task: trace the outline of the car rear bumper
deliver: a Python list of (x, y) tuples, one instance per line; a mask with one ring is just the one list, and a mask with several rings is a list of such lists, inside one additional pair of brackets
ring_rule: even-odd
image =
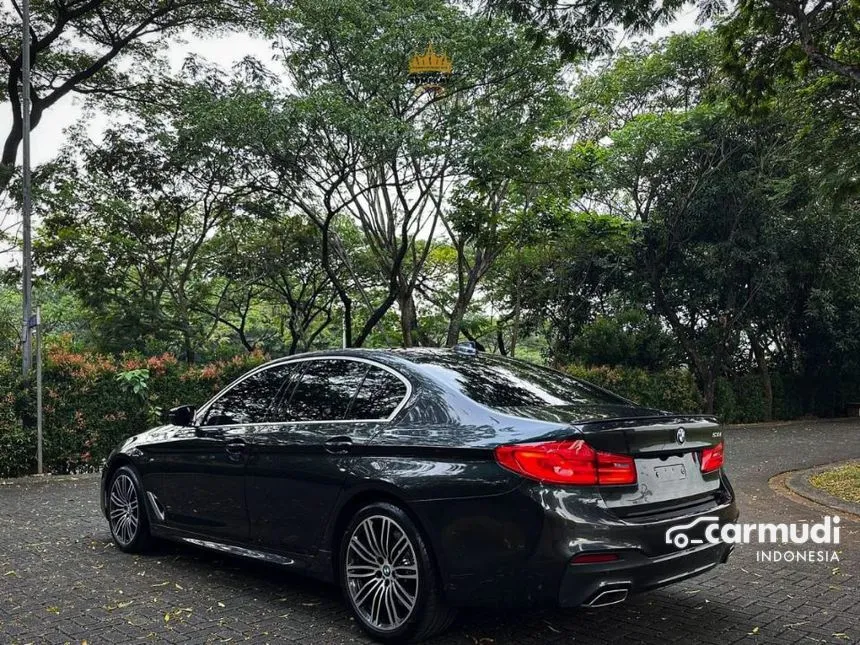
[[(593, 603), (601, 591), (615, 588), (634, 593), (670, 584), (708, 571), (727, 559), (732, 549), (727, 544), (700, 543), (706, 519), (722, 525), (737, 521), (738, 511), (731, 488), (725, 479), (720, 500), (707, 508), (666, 517), (622, 519), (603, 504), (598, 491), (560, 489), (528, 484), (504, 495), (481, 499), (478, 512), (474, 500), (435, 502), (417, 505), (440, 561), (446, 598), (454, 606), (489, 607), (579, 606)], [(700, 523), (688, 531), (691, 546), (682, 549), (665, 539), (669, 528), (689, 525), (698, 519)], [(573, 564), (580, 554), (611, 554), (618, 559), (604, 563)]]
[[(600, 606), (624, 600), (627, 594), (657, 588), (705, 573), (728, 559), (732, 549), (731, 545), (710, 543), (655, 557), (649, 557), (640, 552), (634, 551), (621, 553), (619, 561), (597, 564), (569, 564), (563, 576), (558, 597), (558, 604), (563, 607)], [(610, 591), (619, 593), (605, 593)]]

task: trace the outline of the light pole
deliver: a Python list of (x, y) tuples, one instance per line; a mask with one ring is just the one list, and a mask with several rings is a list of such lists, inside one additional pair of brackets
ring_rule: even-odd
[(23, 30), (22, 41), (22, 112), (23, 130), (22, 134), (23, 152), (23, 183), (22, 216), (23, 251), (23, 307), (22, 350), (23, 376), (28, 377), (32, 363), (32, 337), (31, 333), (32, 299), (32, 280), (31, 213), (32, 207), (31, 196), (30, 121), (31, 102), (30, 95), (30, 9), (29, 0), (21, 0)]

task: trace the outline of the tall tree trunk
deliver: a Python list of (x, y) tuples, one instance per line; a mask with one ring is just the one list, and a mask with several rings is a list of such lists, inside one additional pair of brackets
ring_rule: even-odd
[(703, 380), (704, 410), (705, 414), (713, 414), (715, 409), (716, 388), (717, 380), (716, 376), (712, 372), (708, 371)]
[(414, 300), (412, 294), (401, 294), (398, 298), (398, 302), (400, 309), (400, 318), (403, 347), (414, 347), (414, 332), (417, 326), (417, 318)]
[(773, 392), (772, 381), (763, 346), (759, 337), (757, 334), (750, 332), (748, 336), (750, 340), (752, 351), (756, 361), (763, 388), (765, 407), (765, 421), (770, 421), (773, 417)]
[(451, 314), (445, 344), (446, 347), (452, 347), (456, 345), (459, 340), (460, 332), (466, 309), (463, 297), (458, 297), (457, 301)]
[(182, 330), (183, 343), (183, 347), (185, 362), (190, 365), (195, 361), (195, 355), (190, 330), (186, 328)]
[(512, 329), (510, 347), (510, 356), (515, 359), (516, 353), (516, 349), (519, 336), (521, 319), (521, 276), (518, 270), (517, 276), (516, 291), (514, 297), (514, 305)]
[(508, 352), (505, 345), (503, 331), (501, 323), (497, 323), (496, 329), (497, 343), (498, 348), (499, 352), (502, 356), (507, 356)]
[(460, 280), (459, 284), (461, 285), (455, 305), (450, 318), (446, 341), (446, 346), (451, 347), (457, 344), (465, 314), (473, 298), (478, 283), (486, 268), (485, 264), (487, 257), (482, 251), (476, 255), (474, 266), (468, 270), (465, 276), (465, 280)]

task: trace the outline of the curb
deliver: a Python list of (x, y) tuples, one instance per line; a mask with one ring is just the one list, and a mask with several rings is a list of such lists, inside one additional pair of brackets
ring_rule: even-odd
[(810, 478), (821, 473), (848, 465), (860, 463), (859, 459), (852, 459), (792, 472), (785, 478), (784, 483), (789, 490), (818, 504), (846, 513), (856, 516), (860, 516), (860, 504), (841, 499), (813, 486), (810, 482)]
[(13, 478), (0, 478), (0, 486), (24, 485), (37, 484), (44, 484), (56, 482), (83, 481), (100, 478), (100, 472), (86, 473), (66, 475), (54, 475), (50, 474), (38, 475), (29, 475)]

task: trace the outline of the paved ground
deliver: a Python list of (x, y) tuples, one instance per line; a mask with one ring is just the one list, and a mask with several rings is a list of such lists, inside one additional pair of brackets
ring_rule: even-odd
[[(0, 485), (0, 643), (133, 643), (137, 642), (226, 643), (340, 643), (367, 642), (344, 608), (335, 589), (253, 564), (183, 547), (166, 546), (154, 555), (133, 558), (114, 549), (97, 503), (97, 480), (88, 476), (74, 481), (21, 481)], [(464, 614), (436, 644), (557, 643), (843, 643), (860, 642), (860, 524), (844, 520), (839, 563), (757, 563), (755, 546), (739, 547), (728, 565), (690, 581), (635, 597), (623, 605), (597, 610), (546, 611), (519, 614), (482, 612)], [(756, 521), (821, 520), (822, 509), (797, 503), (773, 491), (767, 481), (777, 473), (860, 456), (860, 422), (838, 421), (728, 429), (727, 467), (738, 494), (743, 518)]]

